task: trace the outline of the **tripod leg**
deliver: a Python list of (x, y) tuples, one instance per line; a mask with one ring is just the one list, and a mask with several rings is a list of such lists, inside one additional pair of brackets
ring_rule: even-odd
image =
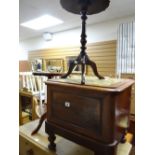
[(95, 75), (100, 79), (104, 79), (104, 77), (100, 75), (99, 74), (97, 70), (96, 64), (92, 61), (89, 59), (87, 59), (86, 64), (91, 66), (92, 69)]
[(81, 78), (81, 84), (85, 84), (85, 74), (84, 76), (85, 72), (85, 64), (82, 63), (81, 65), (82, 69)]
[(74, 61), (72, 61), (69, 66), (69, 69), (67, 73), (61, 76), (61, 78), (67, 78), (67, 76), (71, 74), (73, 70), (76, 65)]
[(41, 117), (39, 121), (39, 123), (37, 127), (31, 134), (32, 135), (36, 134), (39, 130), (41, 127), (43, 122), (47, 117), (47, 112), (45, 112)]

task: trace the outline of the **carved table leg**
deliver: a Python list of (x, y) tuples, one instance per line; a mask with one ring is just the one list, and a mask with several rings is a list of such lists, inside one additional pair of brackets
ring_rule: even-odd
[(74, 68), (77, 64), (73, 61), (72, 61), (69, 66), (69, 69), (67, 73), (61, 76), (61, 78), (67, 78), (67, 76), (69, 76), (72, 72)]
[(104, 79), (104, 77), (100, 75), (99, 74), (97, 70), (97, 66), (96, 66), (95, 62), (94, 62), (88, 58), (86, 64), (91, 66), (92, 69), (94, 74), (100, 79)]
[(85, 84), (85, 74), (84, 76), (85, 72), (85, 64), (82, 63), (81, 66), (82, 70), (81, 79), (81, 84)]
[(50, 143), (48, 146), (48, 147), (50, 150), (54, 150), (55, 152), (56, 148), (56, 144), (54, 142), (56, 138), (57, 137), (53, 134), (55, 133), (50, 132), (48, 139)]

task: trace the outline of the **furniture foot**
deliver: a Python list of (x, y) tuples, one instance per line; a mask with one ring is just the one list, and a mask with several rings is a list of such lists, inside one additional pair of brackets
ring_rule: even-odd
[(126, 138), (125, 135), (123, 135), (120, 141), (120, 143), (125, 143), (126, 142)]
[(81, 83), (82, 85), (85, 84), (85, 64), (83, 62), (81, 65), (82, 70), (81, 77)]
[(48, 147), (50, 150), (54, 150), (55, 152), (56, 148), (56, 144), (54, 142), (56, 138), (57, 137), (53, 134), (55, 133), (50, 133), (48, 139), (50, 143), (48, 146)]
[(87, 59), (86, 64), (91, 66), (92, 69), (94, 74), (100, 79), (104, 79), (104, 77), (100, 75), (99, 74), (97, 70), (97, 66), (96, 66), (95, 62), (94, 62), (88, 58)]

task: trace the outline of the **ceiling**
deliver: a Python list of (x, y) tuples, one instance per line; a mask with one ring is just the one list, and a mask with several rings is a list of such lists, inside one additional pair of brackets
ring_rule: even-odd
[[(58, 18), (64, 21), (64, 23), (63, 24), (47, 28), (43, 30), (39, 30), (39, 31), (34, 30), (20, 26), (19, 27), (19, 36), (20, 40), (26, 40), (34, 37), (41, 36), (42, 36), (43, 32), (49, 32), (54, 33), (67, 30), (70, 29), (76, 28), (81, 26), (81, 20), (79, 15), (73, 14), (63, 9), (60, 4), (60, 0), (19, 0), (19, 24), (35, 18), (40, 16), (44, 14), (49, 14)], [(88, 16), (87, 24), (93, 24), (110, 20), (127, 16), (130, 16), (135, 14), (135, 0), (109, 0), (111, 1), (109, 7), (104, 11), (98, 14)]]

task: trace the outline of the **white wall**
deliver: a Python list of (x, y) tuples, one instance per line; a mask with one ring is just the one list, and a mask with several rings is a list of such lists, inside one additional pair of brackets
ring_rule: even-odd
[(22, 43), (20, 43), (19, 48), (19, 53), (18, 51), (19, 56), (19, 60), (28, 60), (28, 52), (22, 45)]
[[(33, 38), (28, 40), (21, 41), (20, 43), (24, 51), (30, 51), (39, 49), (43, 49), (47, 48), (64, 46), (75, 45), (80, 45), (80, 42), (81, 28), (76, 28), (78, 29), (74, 29), (54, 34), (53, 37), (52, 41), (47, 41), (49, 42), (44, 41), (42, 37)], [(122, 23), (135, 20), (134, 19), (134, 16), (131, 16), (123, 18), (100, 23), (95, 24), (91, 25), (87, 25), (87, 43), (99, 42), (101, 41), (112, 40), (116, 40), (117, 38), (117, 29), (119, 24)]]

